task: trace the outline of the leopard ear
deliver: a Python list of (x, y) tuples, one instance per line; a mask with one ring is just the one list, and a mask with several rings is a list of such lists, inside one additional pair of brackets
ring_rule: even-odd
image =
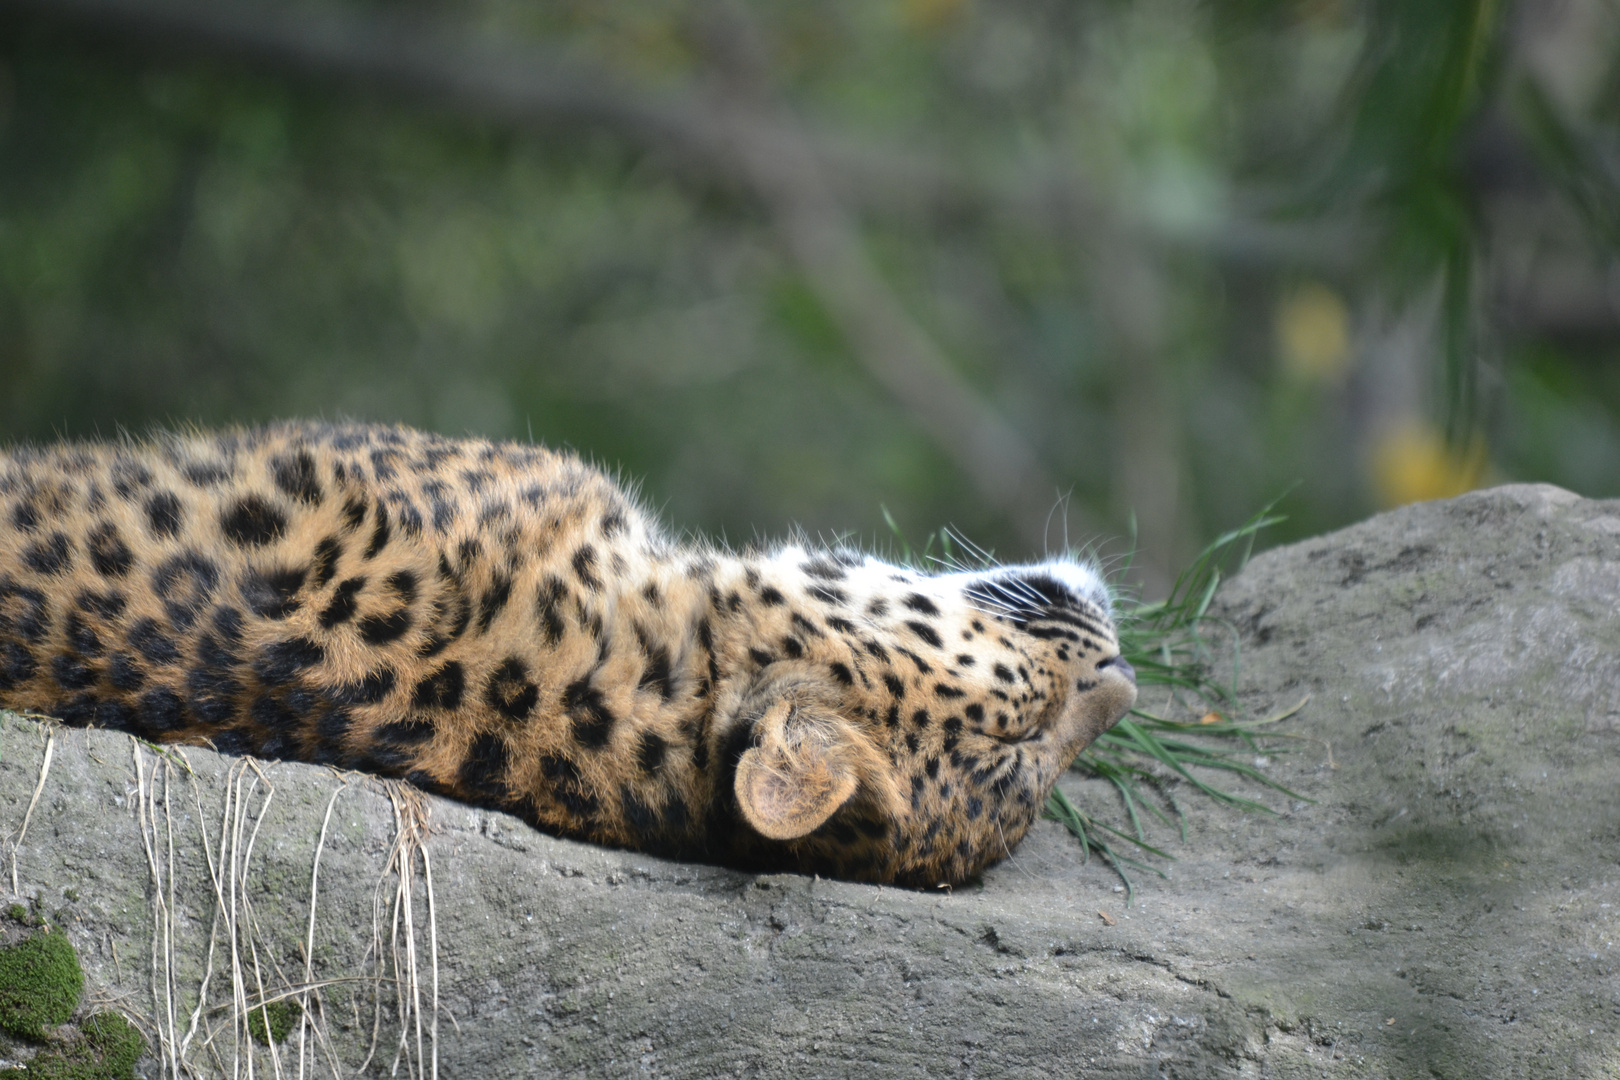
[(791, 840), (803, 837), (820, 826), (853, 796), (859, 783), (853, 769), (845, 768), (831, 748), (812, 738), (789, 748), (779, 744), (748, 749), (739, 760), (735, 780), (735, 794), (746, 821), (758, 832), (773, 840)]

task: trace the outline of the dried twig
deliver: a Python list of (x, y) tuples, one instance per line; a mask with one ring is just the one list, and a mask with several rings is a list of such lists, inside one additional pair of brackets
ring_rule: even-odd
[(46, 742), (36, 785), (17, 836), (11, 843), (11, 892), (14, 897), (21, 898), (17, 868), (21, 846), (49, 773), (53, 756), (55, 740), (55, 725), (48, 725), (46, 729)]
[[(313, 957), (319, 869), (331, 817), (338, 797), (347, 787), (346, 779), (331, 795), (325, 812), (312, 863), (308, 920), (304, 950), (304, 985), (313, 986)], [(307, 992), (299, 996), (300, 1013), (298, 1024), (298, 1080), (304, 1080), (305, 1064), (306, 1032), (309, 1028), (311, 1011), (309, 994)]]
[[(174, 954), (174, 857), (172, 816), (170, 812), (168, 760), (161, 756), (154, 760), (150, 781), (147, 776), (141, 742), (132, 739), (131, 748), (137, 783), (136, 803), (138, 823), (152, 881), (152, 912), (154, 921), (151, 954), (151, 977), (154, 1006), (158, 1014), (154, 1024), (160, 1067), (175, 1080), (179, 1080), (182, 1066), (176, 1016), (176, 994)], [(167, 840), (166, 858), (159, 858), (159, 835), (156, 806), (156, 787), (159, 767), (163, 770), (164, 833)]]

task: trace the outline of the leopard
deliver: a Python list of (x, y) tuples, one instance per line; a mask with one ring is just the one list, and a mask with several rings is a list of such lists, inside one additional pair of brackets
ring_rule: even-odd
[(366, 423), (286, 421), (268, 425), (14, 447), (0, 454), (0, 706), (169, 743), (400, 778), (428, 792), (517, 816), (544, 833), (678, 860), (921, 888), (962, 885), (1009, 855), (1039, 816), (1059, 775), (1136, 701), (1136, 675), (1120, 649), (1109, 588), (1094, 564), (1067, 554), (1036, 563), (914, 566), (801, 537), (739, 550), (690, 535), (672, 536), (625, 485), (571, 452)]

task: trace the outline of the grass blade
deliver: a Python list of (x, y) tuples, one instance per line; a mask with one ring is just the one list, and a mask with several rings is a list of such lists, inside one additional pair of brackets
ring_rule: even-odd
[(1240, 526), (1217, 537), (1178, 576), (1165, 600), (1148, 603), (1120, 602), (1118, 619), (1121, 650), (1137, 672), (1138, 685), (1168, 690), (1167, 707), (1184, 707), (1200, 720), (1180, 721), (1139, 708), (1094, 742), (1074, 763), (1077, 770), (1111, 782), (1121, 801), (1131, 831), (1104, 823), (1080, 810), (1060, 791), (1054, 791), (1046, 811), (1079, 839), (1088, 856), (1095, 851), (1118, 873), (1127, 888), (1127, 904), (1135, 890), (1124, 868), (1163, 871), (1122, 855), (1111, 846), (1110, 837), (1128, 841), (1145, 853), (1169, 860), (1172, 856), (1148, 843), (1141, 810), (1145, 808), (1165, 826), (1172, 823), (1156, 801), (1161, 798), (1176, 818), (1182, 840), (1186, 841), (1186, 816), (1171, 791), (1182, 782), (1218, 804), (1247, 811), (1274, 812), (1262, 802), (1228, 791), (1194, 772), (1212, 770), (1248, 780), (1294, 799), (1311, 801), (1265, 774), (1248, 756), (1285, 752), (1261, 747), (1260, 739), (1280, 737), (1263, 730), (1297, 713), (1309, 698), (1260, 721), (1231, 720), (1239, 712), (1234, 690), (1242, 663), (1233, 634), (1231, 679), (1217, 679), (1214, 674), (1215, 651), (1205, 632), (1222, 626), (1208, 614), (1222, 582), (1247, 562), (1259, 532), (1283, 519), (1273, 514), (1275, 500)]

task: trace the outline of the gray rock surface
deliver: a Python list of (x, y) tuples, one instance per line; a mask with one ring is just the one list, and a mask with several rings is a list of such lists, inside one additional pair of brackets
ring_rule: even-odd
[[(1280, 729), (1295, 737), (1266, 767), (1314, 804), (1263, 794), (1277, 816), (1238, 813), (1183, 794), (1191, 829), (1166, 880), (1143, 876), (1129, 908), (1114, 876), (1048, 821), (978, 887), (935, 895), (786, 876), (757, 877), (558, 841), (499, 815), (425, 798), (437, 944), (437, 1066), (442, 1076), (1094, 1077), (1584, 1077), (1620, 1075), (1620, 626), (1620, 504), (1585, 501), (1551, 487), (1518, 486), (1395, 511), (1335, 534), (1263, 554), (1224, 589), (1217, 606), (1238, 632), (1244, 704), (1256, 716), (1313, 695)], [(225, 1072), (249, 1051), (233, 1021), (231, 934), (215, 912), (233, 909), (243, 1002), (301, 984), (315, 851), (325, 825), (310, 971), (321, 987), (323, 1040), (305, 1033), (305, 1075), (353, 1074), (378, 1032), (368, 1074), (388, 1074), (402, 1040), (394, 957), (409, 976), (406, 923), (413, 929), (422, 1026), (406, 1014), (400, 1076), (432, 1060), (432, 954), (422, 860), (413, 860), (410, 918), (393, 919), (396, 806), (412, 799), (372, 779), (284, 763), (257, 765), (188, 749), (189, 774), (118, 733), (57, 730), (10, 716), (0, 732), (0, 823), (14, 838), (38, 783), (47, 740), (53, 756), (20, 846), (0, 874), (70, 931), (97, 997), (184, 1039), (217, 927), (207, 1002), (184, 1056), (199, 1076)], [(276, 1050), (255, 1049), (257, 1075), (299, 1074), (297, 1034)], [(1074, 800), (1109, 818), (1119, 814), (1106, 788), (1075, 776), (1064, 783)]]

